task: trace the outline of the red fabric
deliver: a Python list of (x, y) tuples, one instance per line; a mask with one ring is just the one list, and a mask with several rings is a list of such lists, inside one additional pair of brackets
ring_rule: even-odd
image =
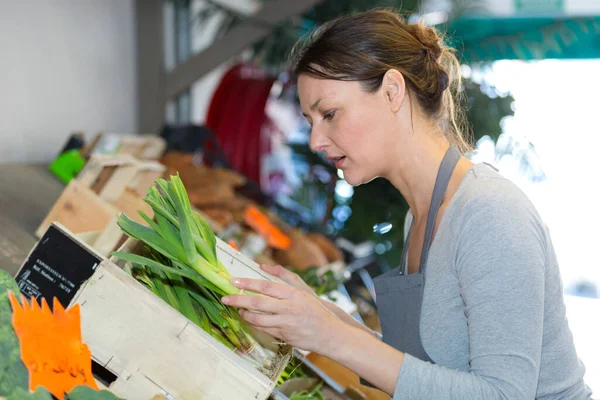
[(266, 117), (265, 108), (275, 78), (248, 76), (244, 72), (244, 68), (254, 68), (246, 65), (236, 65), (225, 74), (211, 101), (205, 125), (215, 133), (226, 157), (232, 167), (254, 182), (259, 183), (260, 177), (260, 162), (265, 150), (265, 146), (261, 144), (261, 137), (262, 127)]
[(212, 97), (209, 107), (205, 124), (210, 130), (216, 131), (220, 119), (225, 108), (224, 106), (231, 86), (234, 85), (238, 78), (242, 67), (241, 64), (233, 67), (223, 76), (220, 83)]

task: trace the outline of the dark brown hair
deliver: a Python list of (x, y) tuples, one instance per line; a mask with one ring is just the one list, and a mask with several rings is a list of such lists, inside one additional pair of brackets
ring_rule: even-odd
[(465, 136), (466, 128), (461, 108), (457, 107), (455, 98), (460, 87), (460, 65), (451, 48), (445, 46), (442, 38), (433, 28), (420, 24), (407, 24), (401, 15), (391, 9), (380, 9), (371, 11), (343, 16), (326, 23), (301, 39), (294, 47), (291, 56), (295, 74), (308, 74), (317, 78), (352, 81), (359, 81), (367, 92), (375, 92), (380, 88), (385, 74), (389, 69), (395, 69), (403, 74), (409, 91), (418, 101), (425, 113), (436, 120), (449, 142), (455, 145), (460, 151), (465, 152), (471, 149), (469, 141)]

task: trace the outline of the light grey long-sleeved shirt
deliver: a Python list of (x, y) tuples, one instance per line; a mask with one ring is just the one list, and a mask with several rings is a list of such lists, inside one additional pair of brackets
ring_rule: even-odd
[(408, 399), (486, 399), (589, 399), (592, 391), (583, 383), (584, 366), (578, 359), (566, 317), (560, 273), (548, 230), (530, 201), (519, 188), (486, 164), (477, 164), (469, 171), (444, 212), (429, 253), (420, 328), (424, 348), (435, 364), (422, 361), (407, 353), (400, 371), (393, 400)]

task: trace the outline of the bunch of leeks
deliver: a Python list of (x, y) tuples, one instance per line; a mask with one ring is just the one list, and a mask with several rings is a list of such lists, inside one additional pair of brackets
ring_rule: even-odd
[[(229, 348), (244, 353), (252, 352), (254, 345), (244, 330), (237, 310), (222, 304), (220, 300), (221, 292), (216, 292), (204, 286), (196, 284), (190, 279), (172, 273), (135, 263), (130, 273), (155, 294), (181, 313), (187, 318)], [(174, 268), (170, 260), (146, 245), (141, 252), (144, 256), (167, 267)]]
[(159, 179), (143, 200), (154, 210), (155, 222), (142, 211), (138, 211), (149, 227), (138, 224), (122, 213), (117, 223), (126, 235), (136, 239), (145, 245), (140, 255), (116, 251), (113, 255), (133, 264), (131, 271), (135, 278), (147, 286), (150, 290), (226, 346), (250, 357), (264, 366), (269, 363), (267, 352), (247, 333), (243, 322), (236, 309), (224, 305), (219, 299), (224, 295), (241, 293), (238, 289), (231, 284), (232, 277), (217, 258), (215, 235), (204, 219), (198, 214), (192, 211), (185, 188), (179, 176), (171, 176), (170, 180)]

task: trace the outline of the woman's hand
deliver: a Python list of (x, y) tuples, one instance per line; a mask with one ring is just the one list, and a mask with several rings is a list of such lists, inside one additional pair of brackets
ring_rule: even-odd
[(365, 331), (348, 325), (327, 309), (316, 295), (295, 287), (265, 280), (245, 279), (240, 278), (231, 281), (237, 288), (258, 293), (262, 295), (231, 295), (221, 298), (225, 304), (240, 308), (240, 315), (254, 327), (295, 347), (320, 354), (332, 359), (363, 377), (389, 394), (393, 394), (399, 371), (403, 361), (404, 354), (392, 348)]
[[(261, 269), (268, 273), (281, 279), (287, 283), (305, 292), (313, 295), (318, 298), (314, 290), (302, 280), (300, 276), (285, 268), (280, 265), (260, 265)], [(322, 305), (344, 322), (352, 326), (357, 327), (368, 332), (373, 335), (376, 335), (375, 332), (357, 321), (347, 313), (331, 302), (319, 299)]]
[(279, 278), (289, 284), (301, 290), (310, 294), (316, 295), (315, 291), (307, 284), (304, 281), (299, 275), (287, 269), (280, 265), (266, 265), (264, 264), (259, 266), (261, 269), (269, 274)]
[(280, 339), (293, 346), (305, 350), (320, 353), (327, 353), (335, 337), (339, 327), (345, 324), (324, 306), (313, 291), (263, 280), (245, 279), (240, 278), (232, 281), (235, 287), (261, 294), (263, 296), (247, 295), (235, 295), (225, 296), (222, 300), (225, 304), (240, 308), (240, 315), (249, 323), (259, 330)]

